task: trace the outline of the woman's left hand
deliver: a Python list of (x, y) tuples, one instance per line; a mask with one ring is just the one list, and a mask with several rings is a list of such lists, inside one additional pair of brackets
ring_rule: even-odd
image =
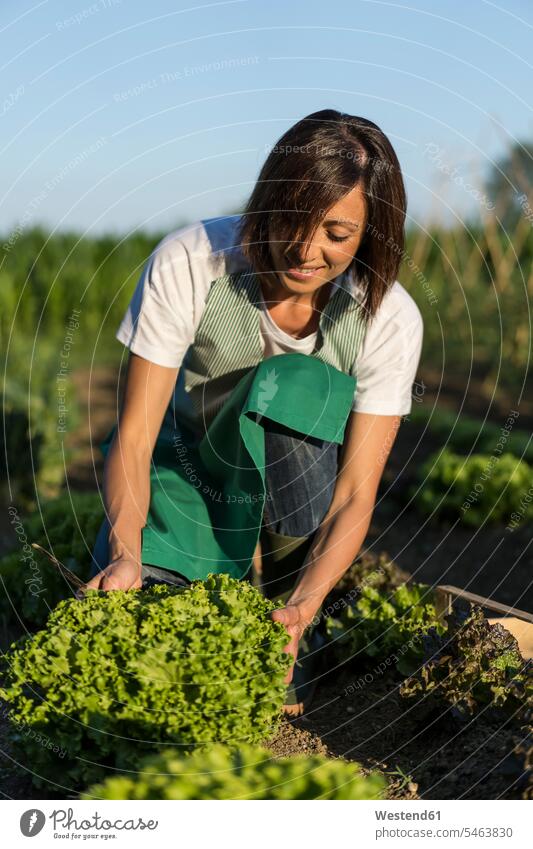
[(286, 607), (272, 611), (271, 617), (273, 621), (281, 622), (285, 627), (290, 638), (284, 649), (285, 653), (290, 653), (293, 657), (293, 661), (284, 680), (287, 684), (292, 681), (294, 666), (298, 651), (298, 644), (306, 627), (311, 624), (312, 618), (306, 610), (305, 612), (301, 605), (288, 603)]

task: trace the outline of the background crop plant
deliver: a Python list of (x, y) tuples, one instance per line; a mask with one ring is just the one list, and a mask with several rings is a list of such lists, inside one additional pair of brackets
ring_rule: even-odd
[(100, 495), (96, 493), (69, 493), (43, 504), (40, 511), (36, 510), (27, 515), (14, 509), (10, 510), (13, 550), (0, 559), (0, 613), (4, 630), (20, 628), (19, 616), (23, 619), (26, 627), (35, 628), (44, 626), (50, 612), (60, 600), (71, 597), (73, 592), (67, 581), (45, 555), (34, 549), (29, 553), (27, 547), (35, 542), (47, 549), (61, 562), (82, 580), (88, 580), (92, 559), (92, 550), (97, 533), (105, 514)]

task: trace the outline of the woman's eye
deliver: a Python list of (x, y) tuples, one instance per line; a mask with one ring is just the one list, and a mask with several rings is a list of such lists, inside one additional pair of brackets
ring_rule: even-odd
[(350, 237), (346, 236), (337, 236), (333, 234), (329, 233), (328, 232), (328, 237), (331, 241), (336, 242), (343, 242), (345, 241)]

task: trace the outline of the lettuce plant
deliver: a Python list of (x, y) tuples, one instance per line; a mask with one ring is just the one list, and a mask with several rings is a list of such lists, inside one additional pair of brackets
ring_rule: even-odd
[(441, 631), (444, 627), (439, 623), (430, 586), (414, 583), (401, 585), (389, 593), (380, 591), (373, 586), (364, 586), (356, 602), (342, 609), (338, 618), (329, 617), (326, 621), (326, 630), (333, 643), (334, 650), (339, 660), (352, 660), (358, 656), (381, 659), (390, 657), (400, 672), (406, 674), (414, 668), (422, 656), (422, 636), (431, 626)]
[[(19, 760), (31, 769), (37, 785), (43, 778), (60, 779), (63, 786), (82, 785), (98, 780), (112, 769), (134, 769), (151, 746), (171, 743), (185, 748), (221, 741), (225, 742), (256, 741), (270, 734), (275, 728), (285, 693), (284, 677), (290, 657), (282, 652), (288, 638), (283, 624), (272, 622), (269, 614), (274, 605), (247, 582), (240, 582), (225, 575), (212, 575), (185, 588), (158, 585), (143, 591), (88, 592), (84, 600), (64, 600), (50, 616), (45, 629), (14, 644), (3, 657), (5, 683), (0, 695), (8, 704), (12, 743), (20, 750)], [(60, 763), (41, 742), (44, 737), (66, 754)]]
[(518, 714), (533, 703), (533, 674), (531, 666), (522, 659), (516, 639), (500, 624), (490, 625), (479, 606), (474, 606), (466, 617), (454, 613), (447, 617), (448, 630), (443, 634), (430, 631), (425, 641), (425, 662), (417, 673), (406, 679), (400, 689), (401, 696), (409, 700), (426, 701), (425, 710), (430, 711), (444, 703), (452, 707), (452, 714), (458, 718), (468, 717), (484, 706), (500, 708), (511, 714)]
[(222, 800), (253, 799), (286, 800), (299, 799), (369, 800), (382, 798), (387, 785), (385, 778), (377, 772), (364, 777), (357, 764), (318, 755), (310, 756), (303, 755), (273, 759), (272, 754), (263, 748), (250, 745), (233, 748), (222, 745), (215, 745), (205, 752), (197, 752), (187, 756), (173, 749), (165, 750), (156, 757), (145, 759), (138, 774), (110, 778), (101, 784), (91, 787), (82, 797), (86, 799), (139, 800), (147, 799), (168, 800)]
[(364, 587), (371, 587), (382, 592), (390, 592), (411, 579), (410, 574), (397, 565), (386, 552), (364, 552), (359, 554), (328, 595), (324, 603), (324, 611), (329, 612), (331, 606), (334, 611), (352, 602), (357, 598)]
[(460, 517), (465, 524), (476, 527), (486, 522), (495, 523), (499, 522), (506, 523), (521, 504), (525, 506), (523, 519), (533, 518), (533, 501), (523, 502), (533, 482), (533, 466), (509, 453), (498, 455), (473, 454), (469, 457), (461, 456), (447, 449), (430, 456), (421, 467), (419, 475), (419, 485), (411, 490), (420, 509), (425, 513), (433, 513), (448, 519)]

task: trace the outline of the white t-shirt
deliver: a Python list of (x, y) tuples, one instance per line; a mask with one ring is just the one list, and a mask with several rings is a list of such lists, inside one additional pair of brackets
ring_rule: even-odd
[[(200, 323), (210, 284), (219, 277), (251, 269), (243, 255), (235, 233), (239, 216), (224, 216), (200, 221), (173, 231), (158, 244), (145, 265), (128, 308), (115, 336), (135, 354), (160, 366), (179, 367)], [(357, 384), (353, 407), (353, 411), (385, 415), (406, 415), (411, 412), (413, 386), (420, 357), (423, 334), (422, 316), (413, 299), (399, 282), (395, 281), (368, 326), (356, 363)], [(265, 345), (264, 357), (293, 351), (308, 354), (314, 350), (316, 334), (298, 339), (280, 329), (273, 320), (263, 302), (260, 320), (261, 332)], [(364, 293), (350, 277), (349, 285), (354, 297), (361, 301)]]
[[(318, 334), (317, 332), (312, 333), (304, 337), (298, 338), (292, 336), (280, 328), (275, 322), (268, 310), (261, 293), (260, 294), (260, 327), (263, 345), (263, 355), (265, 359), (275, 355), (292, 352), (298, 352), (303, 354), (310, 355), (314, 349)], [(330, 290), (329, 297), (331, 297), (334, 291), (333, 286)]]

